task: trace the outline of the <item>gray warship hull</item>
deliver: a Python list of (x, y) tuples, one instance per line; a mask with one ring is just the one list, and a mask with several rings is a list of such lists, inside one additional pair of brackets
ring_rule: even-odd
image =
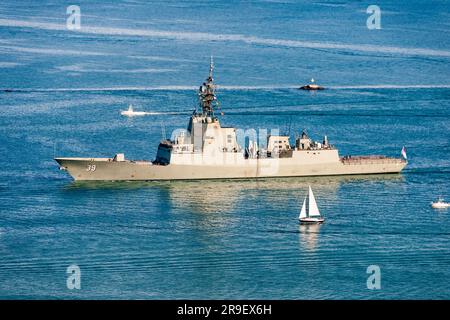
[(346, 175), (377, 174), (399, 173), (406, 165), (406, 161), (395, 158), (361, 158), (355, 157), (351, 159), (341, 159), (335, 162), (315, 164), (313, 163), (305, 164), (292, 162), (292, 159), (278, 159), (276, 164), (269, 162), (275, 159), (247, 159), (245, 164), (226, 164), (222, 165), (206, 164), (174, 164), (160, 165), (147, 161), (133, 161), (127, 160), (118, 162), (110, 158), (55, 158), (61, 168), (67, 171), (76, 181), (134, 181), (171, 180), (229, 179), (267, 178), (272, 177), (296, 177), (319, 176)]

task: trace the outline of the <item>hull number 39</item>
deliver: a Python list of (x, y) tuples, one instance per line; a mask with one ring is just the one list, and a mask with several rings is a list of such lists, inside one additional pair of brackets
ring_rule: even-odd
[(86, 171), (90, 172), (94, 172), (96, 169), (96, 165), (92, 164), (89, 164), (86, 169)]

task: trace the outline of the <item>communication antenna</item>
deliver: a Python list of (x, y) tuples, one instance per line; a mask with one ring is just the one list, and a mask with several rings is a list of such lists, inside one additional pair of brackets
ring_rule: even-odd
[(206, 116), (210, 116), (214, 117), (214, 107), (216, 107), (218, 103), (217, 98), (215, 92), (216, 87), (213, 81), (213, 77), (214, 63), (212, 55), (211, 57), (210, 64), (209, 73), (208, 77), (204, 83), (200, 86), (198, 94), (199, 98), (199, 104), (202, 110), (202, 114)]
[(209, 78), (212, 79), (213, 75), (214, 64), (213, 57), (211, 54), (210, 59), (210, 67), (209, 74)]

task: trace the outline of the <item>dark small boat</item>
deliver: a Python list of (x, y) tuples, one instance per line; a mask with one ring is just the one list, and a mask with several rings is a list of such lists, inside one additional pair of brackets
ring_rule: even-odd
[(325, 88), (316, 84), (314, 84), (314, 79), (311, 79), (311, 84), (305, 85), (299, 88), (301, 90), (324, 90)]

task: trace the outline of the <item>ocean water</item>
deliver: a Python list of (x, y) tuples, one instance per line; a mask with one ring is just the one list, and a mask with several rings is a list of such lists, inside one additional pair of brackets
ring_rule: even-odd
[[(66, 1), (20, 2), (5, 0), (0, 7), (0, 298), (123, 299), (246, 299), (450, 299), (450, 210), (433, 210), (429, 203), (440, 195), (450, 199), (450, 15), (447, 1), (377, 2), (381, 9), (381, 30), (369, 30), (366, 25), (368, 3), (345, 1), (123, 1), (106, 5), (81, 0), (81, 30), (66, 30)], [(294, 134), (304, 129), (318, 141), (325, 133), (342, 154), (380, 154), (399, 157), (401, 148), (405, 145), (410, 163), (401, 174), (364, 176), (162, 182), (76, 183), (52, 161), (55, 156), (88, 156), (109, 157), (121, 151), (131, 159), (153, 159), (159, 141), (176, 129), (185, 127), (197, 100), (195, 88), (205, 79), (211, 54), (214, 58), (218, 96), (223, 110), (222, 123), (244, 129), (277, 129)], [(321, 226), (299, 227), (297, 217), (309, 184), (327, 221)], [(68, 265), (77, 264), (81, 271), (81, 290), (69, 290), (66, 285)], [(381, 269), (381, 290), (368, 290), (366, 269), (373, 264)], [(297, 90), (298, 86), (308, 82), (311, 77), (329, 89), (317, 93)], [(127, 119), (119, 114), (129, 103), (151, 115)]]

